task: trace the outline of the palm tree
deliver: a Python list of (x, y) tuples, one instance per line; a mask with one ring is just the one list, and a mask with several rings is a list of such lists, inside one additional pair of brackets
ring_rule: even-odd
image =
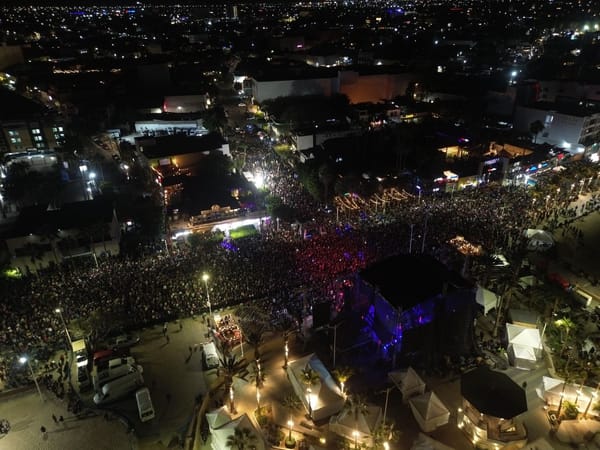
[(526, 255), (524, 241), (516, 243), (512, 252), (507, 258), (509, 262), (506, 270), (500, 274), (499, 279), (500, 287), (499, 304), (496, 313), (496, 318), (493, 331), (493, 337), (497, 336), (500, 323), (500, 319), (504, 316), (505, 312), (509, 310), (512, 299), (516, 291), (521, 289), (519, 282), (519, 273)]
[(243, 450), (251, 449), (257, 438), (250, 429), (246, 428), (237, 428), (234, 430), (234, 434), (228, 436), (226, 442), (226, 446), (232, 449)]
[(374, 450), (386, 449), (385, 442), (397, 442), (400, 437), (400, 432), (396, 430), (393, 422), (389, 422), (387, 423), (380, 423), (375, 429), (372, 433), (373, 445)]
[(235, 406), (233, 394), (233, 377), (237, 375), (241, 371), (243, 367), (243, 361), (238, 360), (236, 356), (232, 354), (229, 354), (220, 359), (220, 371), (223, 373), (225, 390), (225, 394), (229, 395), (230, 407), (230, 411), (235, 414)]
[(536, 143), (539, 133), (542, 132), (545, 128), (544, 124), (539, 120), (536, 120), (530, 124), (530, 128), (529, 129), (534, 138), (533, 142)]
[(260, 352), (260, 347), (264, 342), (264, 336), (265, 330), (259, 323), (249, 327), (244, 327), (244, 340), (254, 347), (254, 358), (257, 364), (259, 364), (261, 355)]
[(288, 363), (289, 349), (289, 339), (290, 335), (294, 332), (296, 328), (296, 324), (294, 320), (288, 315), (284, 315), (280, 320), (276, 322), (272, 328), (274, 331), (283, 333), (282, 334), (284, 346), (284, 355), (285, 359), (284, 364), (284, 368), (287, 368)]
[[(290, 421), (292, 421), (294, 412), (300, 410), (301, 406), (301, 403), (297, 395), (293, 392), (288, 392), (284, 397), (281, 402), (282, 406), (288, 411), (290, 417)], [(290, 430), (290, 436), (287, 438), (291, 440), (291, 427)]]
[(259, 362), (255, 362), (255, 364), (254, 371), (250, 374), (251, 382), (252, 380), (255, 384), (257, 388), (261, 388), (263, 385), (266, 378), (266, 374), (264, 369), (260, 364)]
[(312, 417), (312, 411), (311, 388), (321, 381), (319, 374), (315, 371), (307, 364), (305, 368), (301, 370), (300, 378), (304, 385), (305, 384), (307, 388), (308, 398), (308, 413), (309, 417)]
[(354, 369), (346, 366), (345, 367), (341, 367), (333, 370), (332, 373), (339, 383), (343, 394), (344, 394), (345, 390), (345, 384), (349, 378), (351, 378), (354, 374)]
[(355, 428), (358, 428), (358, 424), (359, 418), (362, 414), (364, 416), (369, 414), (368, 405), (364, 397), (358, 394), (354, 394), (347, 397), (344, 407), (344, 411), (345, 411), (353, 416), (355, 423)]
[(328, 163), (324, 163), (319, 167), (318, 172), (318, 177), (319, 181), (323, 184), (324, 188), (324, 201), (326, 205), (329, 198), (329, 190), (332, 183), (335, 179), (335, 174), (332, 169), (332, 168)]

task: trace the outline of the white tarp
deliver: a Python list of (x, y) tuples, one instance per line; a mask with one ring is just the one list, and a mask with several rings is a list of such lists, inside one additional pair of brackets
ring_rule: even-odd
[(499, 296), (495, 293), (485, 288), (478, 286), (476, 294), (476, 302), (484, 308), (484, 314), (486, 314), (492, 309), (496, 308), (499, 300)]
[(426, 386), (425, 382), (421, 378), (414, 370), (411, 366), (405, 371), (393, 371), (388, 373), (388, 377), (396, 386), (401, 393), (402, 394), (403, 402), (407, 402), (410, 397), (424, 393)]
[(506, 325), (508, 344), (508, 355), (512, 365), (518, 368), (525, 369), (533, 369), (542, 352), (542, 344), (539, 330), (536, 328), (526, 327), (514, 324), (508, 323)]
[(430, 432), (448, 423), (450, 415), (449, 411), (446, 407), (433, 391), (428, 392), (412, 398), (408, 401), (412, 412), (422, 431), (426, 432)]
[[(345, 398), (339, 387), (318, 357), (313, 353), (289, 363), (287, 369), (288, 376), (296, 394), (302, 402), (307, 410), (312, 412), (312, 416), (313, 420), (318, 421), (331, 416), (340, 412), (345, 404)], [(319, 377), (319, 381), (315, 384), (311, 386), (305, 385), (302, 381), (302, 371), (308, 368), (312, 369)], [(310, 393), (307, 391), (310, 387)]]
[(359, 412), (356, 417), (352, 413), (348, 408), (344, 410), (336, 416), (332, 416), (329, 422), (329, 430), (334, 433), (346, 438), (351, 441), (355, 440), (354, 431), (359, 433), (356, 439), (358, 443), (366, 445), (368, 447), (372, 447), (372, 435), (374, 431), (379, 425), (381, 421), (382, 415), (381, 407), (374, 405), (367, 405), (365, 413)]

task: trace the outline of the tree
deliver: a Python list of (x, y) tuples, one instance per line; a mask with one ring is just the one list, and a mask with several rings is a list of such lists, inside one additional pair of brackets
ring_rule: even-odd
[(385, 442), (398, 442), (400, 437), (400, 432), (396, 430), (393, 422), (386, 423), (381, 423), (374, 429), (372, 434), (373, 440), (373, 446), (374, 450), (386, 449)]
[(253, 372), (250, 375), (251, 381), (255, 382), (255, 386), (260, 389), (263, 385), (266, 378), (266, 374), (264, 368), (261, 366), (259, 361), (256, 361), (255, 364)]
[(233, 413), (235, 410), (235, 406), (233, 392), (233, 377), (237, 375), (242, 369), (243, 365), (243, 361), (236, 359), (238, 358), (234, 355), (229, 354), (220, 359), (220, 370), (223, 374), (224, 379), (225, 395), (229, 395), (230, 411)]
[(368, 405), (364, 397), (358, 394), (348, 396), (344, 405), (344, 410), (352, 416), (355, 421), (356, 429), (358, 426), (358, 421), (360, 416), (368, 415), (369, 411), (368, 409)]
[(309, 395), (308, 400), (308, 414), (312, 419), (312, 404), (311, 395), (310, 391), (313, 386), (320, 382), (320, 378), (319, 374), (315, 371), (307, 364), (305, 368), (302, 369), (300, 376), (301, 381), (306, 387)]
[(337, 380), (340, 384), (342, 392), (343, 394), (344, 392), (345, 384), (349, 378), (353, 376), (354, 374), (354, 369), (353, 369), (349, 367), (340, 367), (336, 369), (334, 369), (332, 373)]
[(242, 450), (246, 450), (251, 448), (258, 438), (253, 434), (251, 430), (247, 428), (236, 428), (233, 434), (228, 436), (226, 442), (226, 446), (232, 449)]
[[(288, 392), (281, 401), (282, 405), (288, 412), (291, 420), (293, 419), (293, 412), (300, 410), (302, 404), (297, 396), (294, 392)], [(291, 430), (290, 432), (290, 438), (291, 436)]]
[(262, 324), (258, 323), (254, 325), (249, 327), (245, 327), (243, 335), (245, 341), (254, 347), (254, 360), (259, 364), (261, 355), (260, 352), (260, 347), (264, 342), (264, 336), (265, 330)]
[(56, 250), (56, 244), (59, 238), (58, 228), (52, 224), (46, 223), (38, 230), (36, 234), (40, 237), (43, 242), (48, 242), (51, 248), (54, 258), (55, 262), (58, 266), (59, 262)]
[(335, 179), (335, 174), (330, 164), (326, 162), (319, 167), (318, 172), (318, 177), (319, 181), (323, 184), (324, 188), (324, 201), (327, 205), (329, 198), (329, 192), (331, 185)]
[(530, 124), (529, 130), (533, 136), (534, 140), (532, 141), (535, 143), (537, 142), (537, 138), (540, 132), (542, 132), (545, 128), (544, 124), (539, 120), (536, 120)]

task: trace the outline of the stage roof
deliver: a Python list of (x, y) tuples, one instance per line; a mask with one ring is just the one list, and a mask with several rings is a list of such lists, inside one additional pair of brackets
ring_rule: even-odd
[[(443, 264), (431, 256), (422, 254), (414, 255), (405, 254), (394, 256), (376, 263), (360, 271), (359, 275), (366, 282), (381, 292), (382, 296), (395, 307), (410, 308), (426, 300), (444, 292), (451, 293), (460, 289), (471, 288), (471, 284), (457, 273), (451, 271)], [(420, 282), (416, 280), (426, 280)]]

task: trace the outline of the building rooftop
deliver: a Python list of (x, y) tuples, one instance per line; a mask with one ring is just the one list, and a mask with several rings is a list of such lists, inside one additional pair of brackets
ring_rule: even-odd
[(23, 208), (13, 226), (5, 233), (4, 237), (8, 238), (33, 234), (38, 234), (46, 228), (51, 229), (63, 230), (83, 228), (100, 223), (111, 223), (114, 212), (114, 206), (111, 200), (97, 198), (92, 200), (64, 204), (60, 209), (52, 210), (48, 210), (46, 205), (37, 205)]
[(0, 120), (2, 121), (21, 120), (35, 118), (49, 111), (44, 106), (18, 94), (2, 88), (0, 88), (0, 104), (3, 108), (0, 108)]
[(137, 137), (135, 140), (143, 154), (149, 159), (161, 158), (184, 154), (208, 152), (214, 150), (220, 149), (226, 142), (219, 133), (213, 132), (203, 136), (189, 136), (180, 134), (152, 137)]

